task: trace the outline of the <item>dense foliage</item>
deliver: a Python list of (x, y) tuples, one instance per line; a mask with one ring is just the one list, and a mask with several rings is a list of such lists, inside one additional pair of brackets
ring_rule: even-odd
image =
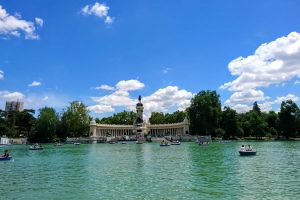
[(173, 113), (166, 113), (166, 114), (159, 112), (153, 112), (151, 113), (151, 117), (149, 118), (149, 122), (152, 124), (162, 124), (175, 123), (182, 122), (184, 119), (186, 115), (185, 112), (181, 111), (177, 111)]
[(39, 114), (37, 119), (36, 120), (35, 132), (31, 134), (29, 139), (33, 142), (38, 142), (36, 141), (43, 142), (52, 142), (55, 137), (56, 139), (56, 133), (59, 119), (57, 114), (54, 108), (44, 107), (39, 110)]
[(74, 101), (70, 103), (70, 105), (65, 112), (63, 112), (61, 120), (66, 132), (67, 136), (72, 137), (80, 137), (82, 136), (87, 137), (89, 134), (89, 122), (90, 120), (89, 113), (86, 106), (81, 102), (77, 101)]
[(191, 100), (191, 104), (189, 108), (187, 110), (190, 121), (190, 128), (191, 132), (198, 134), (205, 134), (203, 135), (213, 134), (218, 127), (219, 122), (221, 115), (221, 105), (220, 96), (215, 92), (217, 91), (212, 91), (206, 90), (208, 91), (202, 91), (195, 95)]
[(32, 132), (35, 122), (34, 114), (34, 110), (25, 110), (21, 112), (15, 111), (7, 111), (0, 110), (0, 135), (6, 135), (10, 137), (19, 137), (21, 136), (28, 137), (31, 132)]
[[(279, 137), (283, 138), (300, 137), (300, 110), (296, 103), (290, 100), (284, 101), (281, 104), (280, 111), (277, 113), (273, 111), (267, 112), (262, 112), (257, 102), (254, 102), (252, 110), (245, 113), (238, 113), (231, 108), (227, 107), (221, 108), (220, 96), (214, 91), (208, 91), (200, 92), (192, 98), (190, 107), (183, 111), (177, 111), (173, 113), (165, 113), (153, 112), (148, 120), (152, 124), (158, 124), (182, 122), (187, 115), (190, 122), (190, 134), (209, 135), (225, 138), (235, 138), (252, 137), (258, 139), (265, 137), (275, 138)], [(9, 137), (27, 137), (32, 142), (49, 142), (57, 140), (63, 140), (69, 137), (84, 137), (89, 136), (89, 123), (91, 119), (86, 106), (82, 102), (74, 101), (59, 115), (54, 108), (45, 107), (40, 109), (37, 117), (34, 116), (35, 110), (25, 110), (21, 112), (15, 111), (6, 112), (0, 109), (0, 135), (5, 135)], [(96, 119), (96, 123), (115, 124), (123, 124), (132, 125), (136, 117), (136, 113), (127, 111), (123, 111), (112, 116), (100, 119)]]
[(5, 135), (10, 138), (17, 137), (26, 137), (32, 142), (51, 142), (57, 140), (64, 140), (68, 137), (73, 137), (88, 136), (89, 132), (89, 127), (90, 117), (87, 109), (85, 105), (80, 102), (75, 101), (70, 103), (70, 106), (64, 111), (60, 114), (57, 113), (54, 108), (46, 107), (39, 109), (39, 114), (35, 119), (34, 114), (34, 110), (25, 110), (21, 112), (17, 111), (13, 111), (7, 112), (0, 109), (0, 135)]
[(122, 111), (124, 112), (117, 113), (110, 117), (106, 117), (101, 119), (96, 118), (96, 120), (94, 120), (98, 123), (105, 124), (117, 124), (132, 125), (137, 116), (135, 112), (130, 111)]

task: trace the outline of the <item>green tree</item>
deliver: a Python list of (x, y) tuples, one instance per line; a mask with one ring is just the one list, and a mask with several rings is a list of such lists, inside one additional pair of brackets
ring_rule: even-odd
[(254, 102), (252, 110), (248, 113), (249, 119), (249, 123), (251, 131), (251, 135), (257, 137), (255, 138), (260, 138), (264, 136), (265, 136), (266, 133), (265, 130), (267, 126), (267, 124), (265, 118), (260, 109), (257, 103), (258, 102)]
[(135, 113), (131, 111), (125, 111), (117, 113), (112, 116), (100, 119), (98, 119), (94, 120), (98, 123), (105, 124), (118, 124), (131, 125), (133, 124), (135, 119), (136, 119), (136, 113)]
[(176, 123), (183, 122), (186, 115), (184, 111), (175, 111), (177, 112), (170, 113), (166, 113), (165, 116), (165, 122), (168, 123)]
[(221, 122), (220, 124), (222, 129), (225, 131), (224, 138), (227, 139), (233, 136), (238, 136), (238, 124), (237, 115), (236, 111), (226, 106), (222, 112), (221, 118)]
[(249, 127), (251, 131), (251, 136), (255, 136), (257, 139), (262, 137), (265, 136), (266, 132), (265, 131), (267, 125), (264, 119), (259, 113), (255, 112), (249, 112)]
[(208, 91), (202, 91), (192, 98), (190, 107), (187, 110), (190, 121), (190, 129), (192, 133), (204, 134), (206, 135), (210, 134), (214, 135), (214, 130), (218, 127), (218, 123), (220, 118), (221, 112), (221, 107), (220, 96), (215, 92), (217, 91), (212, 91), (206, 90)]
[(166, 122), (164, 114), (161, 112), (152, 112), (151, 115), (150, 119), (149, 117), (149, 122), (152, 124), (165, 124)]
[(268, 114), (267, 112), (266, 118), (268, 129), (269, 136), (270, 135), (274, 136), (273, 137), (278, 135), (279, 127), (279, 123), (278, 114), (276, 112), (272, 111), (271, 110)]
[(249, 137), (251, 134), (250, 124), (249, 121), (250, 119), (249, 112), (245, 113), (241, 113), (237, 115), (239, 127), (243, 130), (243, 136), (245, 137)]
[(13, 137), (28, 136), (31, 131), (32, 130), (35, 123), (35, 117), (32, 115), (36, 112), (35, 111), (30, 109), (26, 109), (22, 111), (14, 111), (16, 110), (10, 111), (1, 111), (1, 118), (2, 123), (1, 128), (4, 132), (1, 132), (9, 137)]
[(68, 137), (79, 137), (83, 136), (85, 137), (89, 136), (89, 124), (90, 120), (89, 113), (86, 106), (81, 102), (77, 101), (74, 101), (70, 103), (70, 105), (62, 115), (62, 124), (64, 124)]
[(184, 121), (184, 119), (186, 115), (184, 111), (177, 111), (173, 113), (167, 113), (165, 114), (161, 112), (153, 112), (151, 113), (151, 117), (149, 118), (149, 122), (152, 124), (159, 124), (174, 123), (178, 123)]
[(24, 109), (26, 110), (17, 113), (16, 120), (16, 124), (18, 127), (18, 134), (19, 136), (24, 135), (22, 136), (28, 137), (34, 126), (36, 121), (36, 119), (33, 115), (35, 114), (35, 110), (31, 109)]
[(279, 116), (279, 120), (280, 130), (281, 130), (283, 135), (288, 139), (289, 137), (293, 137), (296, 135), (297, 121), (297, 117), (299, 114), (299, 109), (296, 103), (291, 100), (282, 101), (280, 111), (278, 115)]
[(35, 133), (31, 135), (29, 139), (30, 139), (31, 142), (52, 142), (55, 137), (56, 137), (56, 133), (58, 121), (58, 115), (55, 110), (54, 108), (46, 107), (39, 109), (39, 114), (37, 120), (36, 119)]
[(0, 131), (1, 135), (5, 135), (8, 136), (9, 128), (7, 123), (6, 116), (7, 115), (6, 112), (0, 109)]
[(260, 114), (261, 114), (261, 110), (257, 102), (255, 101), (253, 104), (253, 106), (252, 111), (257, 113)]

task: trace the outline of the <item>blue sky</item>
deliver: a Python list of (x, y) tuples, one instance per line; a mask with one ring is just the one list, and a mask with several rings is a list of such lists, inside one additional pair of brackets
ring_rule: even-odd
[(300, 88), (300, 1), (272, 1), (205, 1), (191, 0), (165, 1), (151, 0), (119, 1), (113, 0), (101, 1), (65, 0), (61, 1), (45, 0), (0, 0), (0, 105), (2, 110), (6, 100), (21, 100), (25, 102), (25, 107), (37, 109), (46, 106), (55, 107), (58, 111), (67, 106), (70, 101), (79, 100), (88, 105), (93, 116), (102, 117), (126, 109), (133, 109), (139, 94), (144, 97), (146, 114), (155, 111), (169, 112), (185, 108), (194, 94), (202, 90), (215, 90), (221, 95), (222, 105), (232, 107), (240, 112), (248, 110), (255, 100), (259, 102), (263, 110), (278, 109), (281, 100), (290, 99), (297, 101)]

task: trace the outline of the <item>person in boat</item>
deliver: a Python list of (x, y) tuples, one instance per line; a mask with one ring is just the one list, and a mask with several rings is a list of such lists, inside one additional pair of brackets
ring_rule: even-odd
[(244, 145), (243, 144), (240, 148), (240, 151), (245, 151), (246, 150)]
[(8, 150), (6, 150), (8, 149), (4, 150), (4, 154), (1, 156), (4, 158), (8, 158), (9, 156)]
[(249, 143), (247, 150), (248, 151), (252, 151), (253, 150), (250, 144)]
[(162, 139), (161, 145), (164, 145), (165, 143), (164, 139), (163, 141)]

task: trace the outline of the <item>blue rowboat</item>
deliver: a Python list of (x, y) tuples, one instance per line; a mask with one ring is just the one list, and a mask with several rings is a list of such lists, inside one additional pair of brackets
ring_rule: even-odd
[(240, 156), (249, 156), (256, 155), (256, 151), (252, 150), (253, 151), (239, 151)]
[(165, 147), (170, 146), (170, 144), (160, 144), (161, 147)]
[(0, 157), (0, 161), (7, 161), (12, 160), (12, 157), (10, 156), (8, 157)]

